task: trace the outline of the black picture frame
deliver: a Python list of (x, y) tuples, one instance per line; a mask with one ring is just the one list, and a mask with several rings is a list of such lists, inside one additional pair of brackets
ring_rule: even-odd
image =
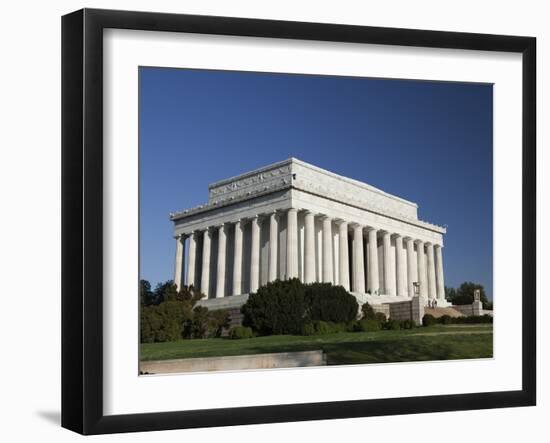
[[(83, 9), (62, 17), (62, 426), (82, 434), (95, 434), (326, 419), (526, 406), (536, 405), (536, 104), (536, 38), (525, 37), (371, 27), (207, 16)], [(310, 40), (509, 52), (522, 54), (522, 159), (523, 230), (522, 235), (522, 390), (512, 391), (412, 397), (216, 409), (106, 416), (103, 412), (102, 274), (103, 258), (102, 162), (103, 114), (103, 30), (108, 28)]]

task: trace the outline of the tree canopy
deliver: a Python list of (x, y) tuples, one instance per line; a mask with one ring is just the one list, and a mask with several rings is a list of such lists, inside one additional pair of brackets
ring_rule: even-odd
[(472, 282), (463, 282), (458, 288), (446, 287), (445, 288), (446, 299), (456, 305), (463, 305), (472, 304), (474, 300), (474, 290), (479, 289), (480, 291), (480, 300), (482, 303), (484, 309), (492, 309), (492, 302), (488, 300), (484, 287), (480, 284)]

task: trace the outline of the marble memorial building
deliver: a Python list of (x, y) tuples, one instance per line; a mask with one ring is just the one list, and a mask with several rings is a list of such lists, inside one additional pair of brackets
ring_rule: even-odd
[(330, 282), (344, 287), (355, 295), (360, 303), (367, 301), (372, 304), (400, 302), (410, 300), (417, 294), (427, 305), (429, 299), (437, 299), (438, 306), (448, 306), (444, 296), (443, 239), (447, 229), (417, 218), (418, 205), (364, 183), (341, 176), (296, 159), (292, 158), (238, 176), (210, 184), (208, 203), (171, 214), (176, 241), (175, 278), (176, 285), (193, 285), (204, 293), (210, 306), (238, 306), (246, 301), (247, 295), (270, 281), (296, 277), (305, 282)]

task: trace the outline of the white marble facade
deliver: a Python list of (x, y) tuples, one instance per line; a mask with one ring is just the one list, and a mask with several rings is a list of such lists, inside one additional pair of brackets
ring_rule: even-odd
[(178, 286), (191, 284), (198, 288), (210, 299), (219, 299), (254, 292), (269, 281), (297, 277), (306, 282), (329, 282), (343, 286), (363, 302), (377, 303), (410, 300), (415, 294), (414, 283), (419, 282), (419, 295), (426, 300), (437, 298), (438, 306), (447, 306), (444, 296), (443, 239), (447, 229), (418, 219), (416, 204), (385, 192), (364, 183), (335, 174), (299, 160), (293, 158), (209, 185), (209, 202), (194, 208), (171, 214), (176, 240), (175, 281)]

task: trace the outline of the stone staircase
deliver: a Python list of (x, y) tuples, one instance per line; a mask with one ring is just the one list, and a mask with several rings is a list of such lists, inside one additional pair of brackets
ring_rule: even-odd
[(448, 315), (452, 317), (463, 317), (464, 315), (459, 311), (451, 307), (441, 307), (431, 308), (425, 307), (424, 312), (424, 314), (429, 314), (435, 317), (436, 318), (438, 318), (444, 315)]

